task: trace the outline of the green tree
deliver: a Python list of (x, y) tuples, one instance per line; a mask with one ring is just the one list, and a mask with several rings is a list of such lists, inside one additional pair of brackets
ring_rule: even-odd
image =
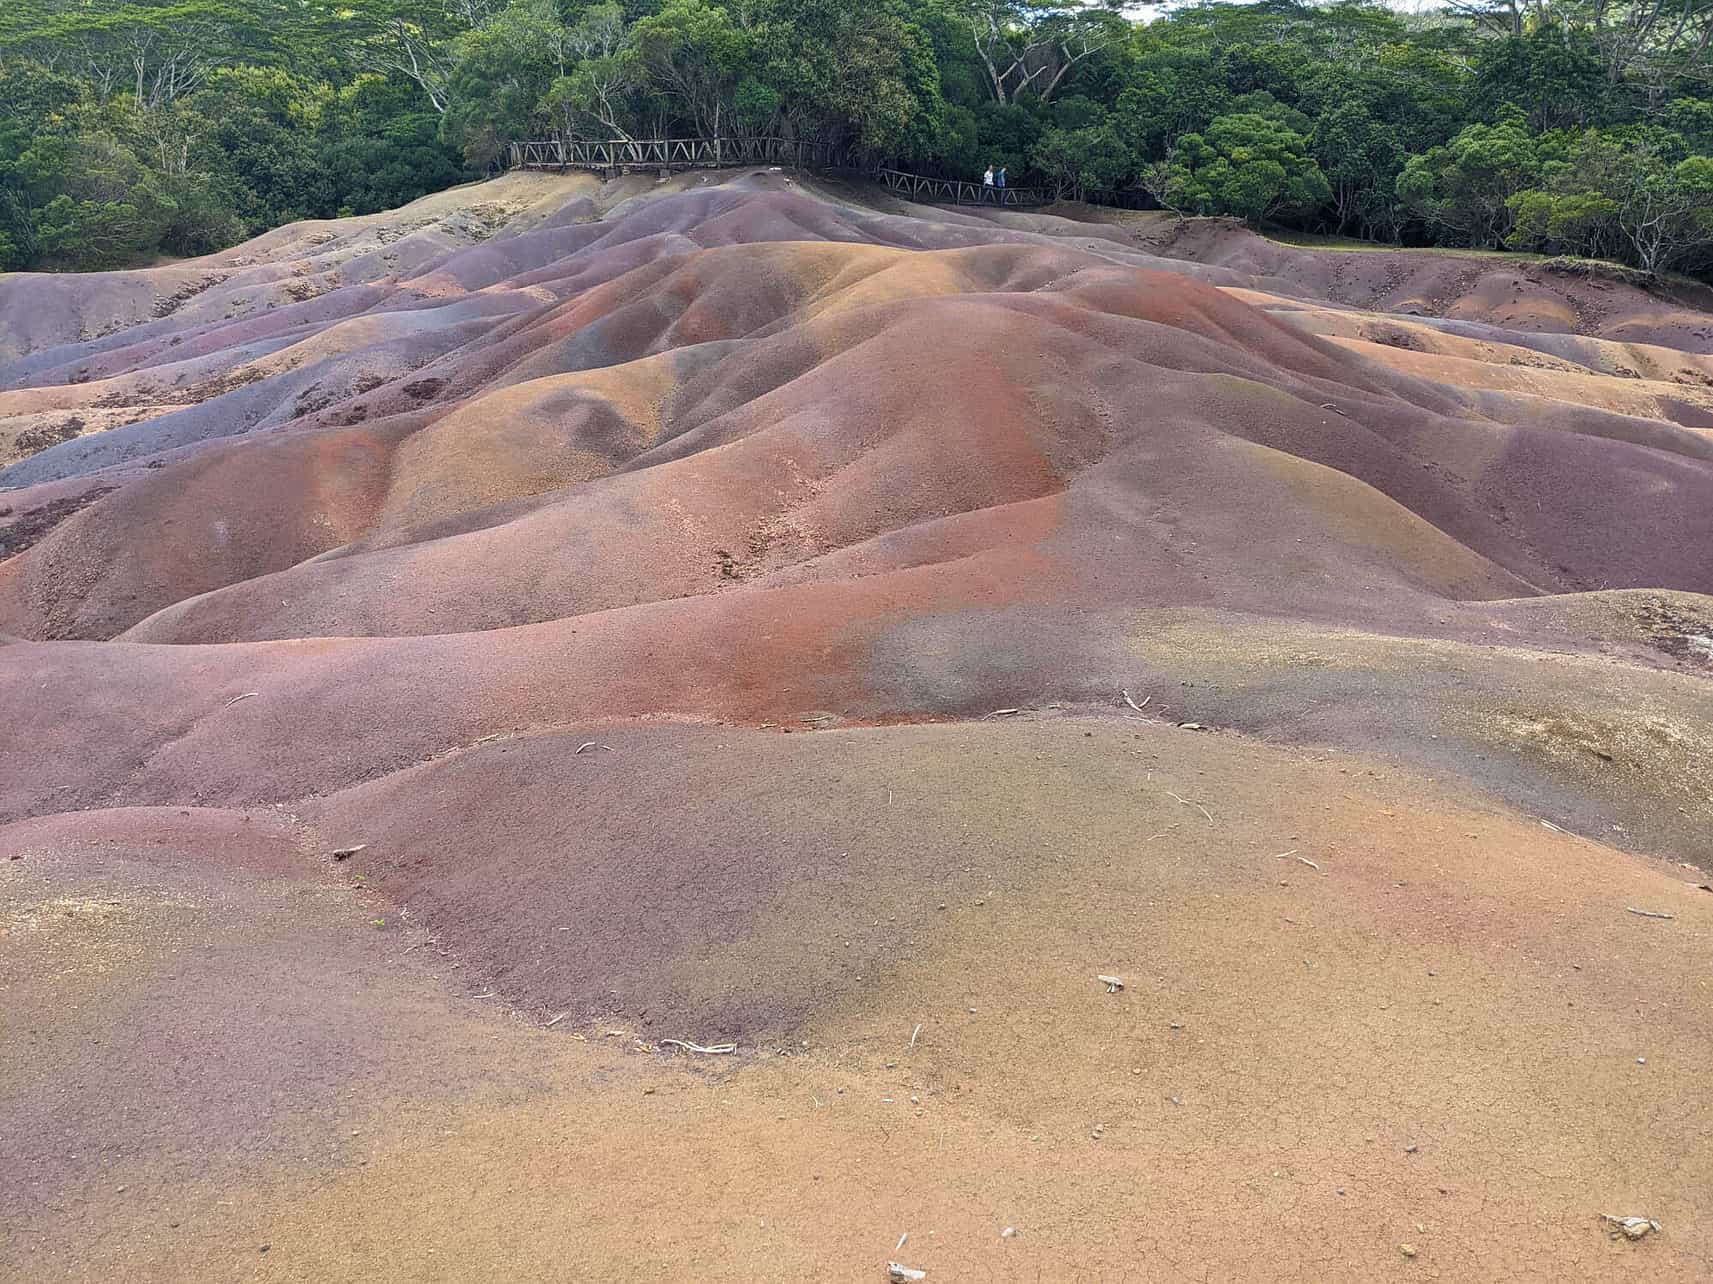
[(386, 76), (400, 77), (416, 84), (435, 113), (445, 113), (450, 102), (450, 80), (457, 55), (456, 39), (487, 23), (504, 0), (451, 0), (445, 3), (417, 0), (351, 0), (349, 7), (340, 12), (355, 60), (366, 70)]
[(83, 89), (76, 78), (53, 70), (31, 59), (17, 57), (0, 64), (0, 232), (9, 248), (0, 260), (0, 270), (26, 266), (39, 251), (31, 187), (42, 179), (39, 162), (27, 169), (22, 162), (38, 140), (58, 131), (54, 122), (77, 104)]
[(1002, 106), (1016, 101), (1026, 93), (1049, 103), (1072, 70), (1124, 38), (1125, 24), (1117, 13), (1118, 3), (1094, 3), (1089, 0), (948, 0), (957, 22), (964, 28), (984, 74), (984, 84), (994, 103)]
[(1113, 124), (1130, 147), (1140, 155), (1162, 156), (1170, 143), (1183, 134), (1204, 130), (1214, 118), (1228, 110), (1232, 95), (1227, 90), (1214, 57), (1200, 52), (1153, 56), (1132, 77), (1118, 95), (1113, 110)]
[(1379, 238), (1612, 255), (1653, 270), (1713, 271), (1702, 246), (1702, 174), (1713, 137), (1713, 0), (1457, 0), (1451, 12), (1411, 19), (1375, 0), (1267, 1), (1189, 6), (1143, 25), (1112, 0), (879, 0), (861, 9), (833, 0), (13, 0), (0, 6), (0, 234), (5, 266), (115, 264), (159, 253), (194, 253), (293, 217), (385, 208), (492, 168), (517, 138), (765, 133), (840, 143), (867, 161), (962, 175), (1003, 164), (1015, 186), (1038, 182), (1071, 194), (1136, 184), (1177, 208), (1297, 221)]
[(799, 135), (855, 145), (869, 154), (889, 159), (900, 151), (931, 155), (940, 150), (946, 109), (926, 32), (911, 20), (909, 7), (900, 0), (882, 0), (858, 10), (842, 0), (785, 0), (770, 11), (760, 39), (760, 76), (778, 95), (778, 112)]
[(1035, 168), (1046, 176), (1056, 196), (1080, 200), (1092, 191), (1109, 190), (1119, 185), (1133, 167), (1132, 154), (1111, 124), (1101, 122), (1074, 129), (1051, 128), (1044, 134), (1031, 151), (1031, 160)]
[(1394, 127), (1374, 117), (1362, 102), (1346, 100), (1316, 119), (1309, 139), (1310, 147), (1330, 186), (1332, 211), (1338, 233), (1343, 233), (1353, 222), (1365, 233), (1390, 239), (1396, 236), (1398, 201), (1394, 187), (1405, 160), (1405, 151)]
[(968, 171), (973, 174), (986, 165), (1005, 166), (1013, 183), (1018, 183), (1035, 145), (1045, 131), (1045, 127), (1039, 116), (1016, 104), (1001, 106), (988, 101), (976, 110), (977, 144), (977, 160)]
[(19, 160), (19, 170), (34, 199), (35, 239), (42, 254), (50, 260), (83, 269), (121, 266), (158, 247), (174, 213), (169, 197), (133, 150), (113, 132), (91, 130), (41, 138)]
[(1167, 168), (1166, 189), (1171, 207), (1203, 214), (1232, 214), (1256, 225), (1271, 218), (1308, 214), (1331, 198), (1330, 189), (1303, 136), (1271, 116), (1250, 112), (1217, 117), (1204, 133), (1185, 134)]
[(1511, 197), (1513, 228), (1506, 243), (1513, 248), (1551, 253), (1601, 257), (1611, 254), (1615, 248), (1614, 233), (1618, 204), (1600, 192), (1530, 189)]
[(1657, 128), (1584, 131), (1571, 142), (1562, 162), (1547, 167), (1546, 182), (1511, 198), (1516, 222), (1509, 241), (1515, 246), (1553, 252), (1616, 256), (1650, 273), (1707, 266), (1713, 259), (1713, 158), (1688, 154), (1683, 137)]
[(440, 118), (415, 84), (402, 77), (365, 73), (336, 93), (323, 114), (316, 152), (338, 203), (336, 212), (363, 214), (389, 209), (473, 177), (456, 151), (440, 139)]
[(545, 133), (551, 120), (543, 106), (556, 79), (564, 77), (574, 57), (568, 28), (564, 25), (552, 0), (517, 0), (451, 42), (450, 64), (445, 81), (442, 133), (447, 142), (460, 149), (468, 165), (490, 166), (502, 156), (509, 142)]
[(1518, 113), (1496, 125), (1469, 125), (1447, 143), (1410, 159), (1398, 177), (1396, 191), (1401, 203), (1444, 241), (1481, 248), (1495, 248), (1510, 234), (1516, 217), (1512, 197), (1536, 184), (1541, 172), (1540, 145)]
[[(316, 145), (322, 118), (333, 95), (323, 86), (305, 84), (285, 71), (258, 67), (219, 69), (177, 115), (182, 119), (180, 171), (204, 171), (223, 190), (233, 211), (252, 232), (302, 217), (330, 217), (337, 209), (333, 184)], [(163, 157), (155, 167), (166, 172), (174, 167)], [(159, 146), (170, 146), (170, 135)]]
[(568, 72), (562, 70), (546, 92), (542, 105), (565, 137), (583, 136), (591, 131), (605, 138), (629, 139), (637, 114), (637, 99), (641, 84), (637, 59), (632, 53), (630, 35), (622, 7), (615, 3), (602, 3), (585, 10), (567, 32), (567, 44), (578, 61)]
[(1607, 111), (1606, 79), (1599, 54), (1589, 33), (1549, 22), (1517, 38), (1485, 42), (1478, 58), (1472, 90), (1472, 106), (1478, 114), (1492, 119), (1508, 105), (1523, 111), (1529, 129), (1538, 132), (1598, 123)]
[(739, 25), (726, 9), (694, 0), (666, 0), (659, 11), (634, 23), (630, 30), (631, 50), (642, 75), (668, 114), (682, 118), (689, 132), (699, 137), (717, 137), (730, 131), (736, 88), (755, 59), (753, 35)]

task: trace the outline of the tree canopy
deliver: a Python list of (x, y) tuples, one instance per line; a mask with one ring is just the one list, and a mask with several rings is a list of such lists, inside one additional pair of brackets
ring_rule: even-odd
[(1108, 0), (620, 0), (14, 0), (0, 9), (0, 267), (93, 268), (210, 250), (289, 219), (374, 211), (495, 170), (513, 140), (768, 134), (830, 143), (855, 160), (961, 177), (1004, 165), (1013, 185), (1037, 184), (1062, 197), (1140, 204), (1394, 242), (1606, 256), (1652, 271), (1713, 271), (1713, 223), (1706, 214), (1713, 166), (1713, 0), (1454, 0), (1436, 11), (1407, 16), (1370, 0), (1189, 5), (1145, 23)]

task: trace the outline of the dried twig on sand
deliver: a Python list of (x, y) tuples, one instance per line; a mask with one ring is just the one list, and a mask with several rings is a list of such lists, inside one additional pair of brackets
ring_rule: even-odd
[(545, 1028), (551, 1028), (564, 1020), (568, 1013), (563, 1012), (552, 1018), (545, 1023)]
[(366, 849), (368, 844), (359, 844), (335, 849), (331, 853), (332, 858), (338, 861), (343, 861)]
[(579, 755), (588, 750), (593, 749), (605, 750), (611, 752), (613, 751), (611, 746), (592, 741), (581, 744), (576, 750), (574, 756)]
[(1612, 1238), (1624, 1237), (1633, 1240), (1639, 1240), (1651, 1232), (1658, 1232), (1662, 1229), (1657, 1222), (1649, 1218), (1634, 1216), (1618, 1216), (1601, 1213), (1600, 1218), (1612, 1227), (1611, 1234)]
[(1095, 979), (1107, 986), (1107, 993), (1115, 993), (1124, 989), (1124, 981), (1117, 976), (1098, 974)]
[(225, 707), (230, 707), (243, 700), (259, 696), (259, 692), (253, 691), (249, 691), (238, 695), (227, 701)]
[(663, 1039), (659, 1041), (661, 1046), (677, 1046), (691, 1053), (704, 1054), (726, 1054), (735, 1053), (738, 1046), (734, 1043), (728, 1043), (712, 1045), (701, 1045), (690, 1041), (674, 1039)]
[(992, 718), (1017, 714), (1023, 712), (1022, 707), (1009, 707), (995, 710), (984, 716), (986, 718)]
[(894, 1281), (918, 1281), (926, 1278), (926, 1271), (913, 1269), (895, 1262), (888, 1262), (888, 1277)]
[(1121, 694), (1126, 704), (1134, 710), (1140, 713), (1151, 700), (1151, 695), (1145, 696), (1140, 706), (1132, 699), (1128, 690), (1122, 690)]
[(1646, 918), (1667, 920), (1674, 919), (1675, 915), (1665, 912), (1651, 911), (1634, 907), (1626, 906), (1627, 912)]
[(1294, 857), (1298, 862), (1318, 871), (1320, 868), (1318, 864), (1310, 859), (1299, 855)]
[(922, 1027), (918, 1022), (913, 1031), (910, 1040), (909, 1047), (913, 1049), (916, 1045), (919, 1034)]
[(1185, 806), (1193, 807), (1201, 812), (1207, 820), (1212, 824), (1213, 818), (1206, 808), (1199, 803), (1184, 798), (1167, 789), (1167, 794)]

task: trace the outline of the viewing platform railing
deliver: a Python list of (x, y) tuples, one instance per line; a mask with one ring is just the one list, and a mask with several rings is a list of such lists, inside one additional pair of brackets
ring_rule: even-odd
[(721, 137), (709, 138), (516, 141), (510, 145), (510, 168), (615, 170), (638, 169), (677, 170), (760, 164), (819, 169), (835, 167), (839, 155), (829, 143), (773, 137)]
[(929, 203), (941, 203), (1019, 207), (1036, 206), (1048, 203), (1050, 199), (1041, 189), (1022, 187), (992, 187), (980, 182), (935, 178), (883, 168), (876, 171), (876, 180), (893, 192)]
[[(510, 168), (551, 170), (586, 169), (614, 174), (632, 169), (669, 171), (762, 164), (801, 169), (830, 169), (842, 167), (846, 157), (830, 144), (807, 140), (764, 137), (745, 137), (583, 140), (567, 139), (511, 142)], [(930, 177), (882, 167), (872, 172), (876, 181), (896, 194), (927, 203), (1030, 207), (1048, 203), (1051, 198), (1039, 188), (989, 186), (979, 182)]]

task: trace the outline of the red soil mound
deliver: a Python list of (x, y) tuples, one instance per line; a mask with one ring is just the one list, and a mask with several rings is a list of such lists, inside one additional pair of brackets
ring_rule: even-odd
[[(331, 413), (351, 426), (249, 436), (202, 450), (78, 515), (0, 571), (0, 625), (20, 635), (202, 641), (486, 629), (722, 589), (906, 529), (1046, 494), (1108, 492), (1102, 506), (1162, 505), (1203, 530), (1194, 542), (1139, 541), (1125, 550), (1165, 600), (1274, 608), (1283, 589), (1296, 609), (1384, 620), (1391, 613), (1363, 577), (1377, 572), (1395, 586), (1385, 597), (1493, 598), (1548, 588), (1660, 586), (1706, 592), (1713, 577), (1713, 441), (1637, 412), (1658, 407), (1638, 384), (1622, 415), (1585, 407), (1543, 424), (1543, 396), (1586, 397), (1602, 375), (1564, 373), (1557, 384), (1473, 394), (1439, 380), (1466, 368), (1403, 363), (1403, 376), (1189, 278), (1105, 265), (1061, 249), (1011, 245), (925, 254), (823, 244), (697, 251), (635, 268)], [(1328, 570), (1304, 577), (1272, 559), (1299, 541), (1316, 545)], [(1222, 564), (1173, 590), (1173, 567), (1191, 546)], [(1567, 510), (1563, 488), (1598, 470), (1609, 481)], [(1245, 496), (1241, 523), (1207, 523), (1231, 493)], [(1366, 601), (1315, 603), (1361, 582)], [(260, 505), (251, 495), (254, 476), (271, 478)], [(935, 557), (918, 530), (913, 558)], [(1511, 369), (1462, 358), (1477, 373)]]
[(1165, 216), (1141, 216), (1139, 240), (1153, 251), (1239, 272), (1261, 289), (1369, 310), (1406, 315), (1445, 317), (1525, 331), (1593, 336), (1616, 341), (1655, 344), (1700, 353), (1713, 352), (1713, 290), (1684, 281), (1644, 291), (1633, 272), (1557, 263), (1534, 256), (1466, 251), (1314, 249), (1284, 244), (1257, 236), (1228, 219), (1173, 220)]
[[(558, 215), (539, 187), (497, 186), (518, 208), (498, 232), (375, 277), (368, 256), (420, 228), (281, 232), (222, 261), (312, 262), (357, 282), (346, 320), (174, 317), (85, 346), (108, 384), (163, 380), (190, 338), (196, 379), (255, 372), (188, 408), (51, 449), (11, 470), (15, 481), (69, 470), (88, 482), (39, 481), (11, 494), (17, 554), (0, 564), (0, 631), (22, 638), (201, 644), (363, 636), (374, 642), (190, 651), (12, 649), (11, 657), (91, 717), (84, 690), (122, 691), (126, 715), (109, 735), (123, 778), (76, 771), (84, 800), (170, 801), (182, 780), (201, 801), (275, 800), (340, 786), (512, 724), (662, 713), (763, 720), (821, 707), (869, 718), (928, 717), (1001, 706), (1024, 692), (1106, 700), (1137, 646), (1132, 613), (1176, 608), (1447, 642), (1611, 651), (1658, 667), (1703, 668), (1691, 611), (1640, 637), (1615, 605), (1569, 615), (1497, 606), (1543, 594), (1631, 589), (1713, 592), (1713, 440), (1693, 423), (1700, 358), (1629, 346), (1652, 381), (1612, 375), (1617, 345), (1585, 336), (1543, 355), (1540, 337), (1489, 328), (1484, 337), (1287, 301), (1214, 270), (1142, 253), (1128, 233), (1041, 216), (926, 217), (830, 202), (777, 179), (723, 186), (685, 180), (645, 200), (577, 180)], [(254, 718), (295, 685), (307, 739), (249, 750)], [(81, 360), (64, 347), (32, 365), (14, 399), (81, 395), (51, 378)], [(898, 651), (902, 637), (942, 639), (978, 679), (945, 685), (940, 657)], [(1026, 619), (1015, 654), (991, 656), (969, 622)], [(204, 729), (189, 711), (253, 688), (266, 698)], [(422, 692), (456, 680), (471, 696), (421, 710)], [(1289, 717), (1272, 703), (1237, 722), (1263, 730)], [(65, 713), (33, 695), (17, 726)], [(12, 815), (54, 801), (24, 788)], [(243, 758), (247, 787), (218, 760)], [(239, 398), (256, 427), (229, 421)]]

